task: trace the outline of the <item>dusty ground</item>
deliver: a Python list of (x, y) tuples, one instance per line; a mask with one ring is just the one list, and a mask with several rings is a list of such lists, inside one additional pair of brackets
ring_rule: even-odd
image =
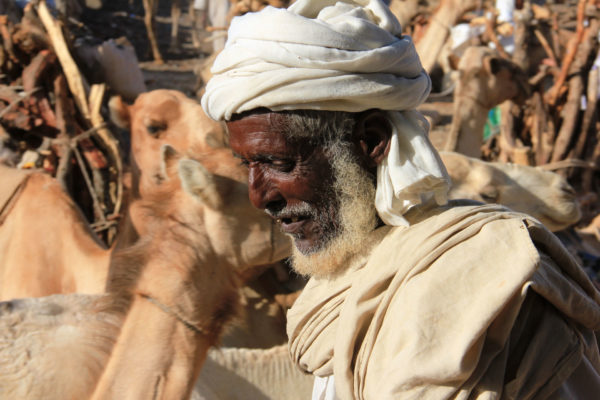
[(145, 26), (143, 21), (144, 11), (141, 0), (132, 1), (133, 5), (129, 5), (129, 0), (111, 0), (99, 11), (87, 9), (82, 17), (82, 21), (89, 30), (92, 36), (101, 40), (105, 40), (124, 36), (131, 42), (135, 50), (149, 90), (164, 88), (180, 90), (191, 97), (195, 96), (196, 79), (193, 72), (194, 67), (205, 58), (210, 48), (210, 43), (205, 43), (201, 49), (194, 48), (191, 41), (190, 30), (191, 23), (187, 10), (183, 10), (182, 17), (180, 21), (180, 47), (175, 50), (170, 48), (170, 32), (171, 28), (170, 7), (170, 1), (159, 0), (159, 7), (156, 25), (159, 47), (166, 60), (165, 65), (157, 65), (152, 60)]

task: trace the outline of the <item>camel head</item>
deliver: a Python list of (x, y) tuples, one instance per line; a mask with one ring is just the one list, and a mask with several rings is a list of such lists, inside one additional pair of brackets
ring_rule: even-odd
[[(230, 267), (239, 272), (256, 265), (267, 264), (283, 259), (291, 254), (291, 241), (277, 227), (274, 221), (263, 212), (253, 207), (248, 198), (248, 188), (245, 180), (241, 182), (226, 175), (231, 170), (239, 167), (239, 161), (233, 157), (230, 149), (215, 149), (189, 157), (183, 155), (167, 144), (160, 150), (161, 158), (159, 173), (165, 183), (147, 197), (150, 209), (153, 203), (161, 203), (162, 211), (172, 215), (178, 215), (178, 219), (197, 227), (201, 228), (211, 246), (215, 256), (224, 267)], [(152, 229), (152, 222), (148, 222), (148, 229)]]
[(453, 199), (463, 198), (504, 205), (514, 210), (528, 214), (536, 218), (552, 231), (557, 231), (565, 228), (577, 222), (581, 215), (574, 190), (563, 177), (555, 173), (538, 168), (514, 164), (485, 162), (478, 159), (467, 157), (461, 154), (450, 152), (441, 152), (440, 154), (452, 180), (452, 187), (448, 196)]
[(455, 95), (455, 99), (466, 97), (476, 99), (488, 110), (506, 100), (511, 99), (520, 104), (528, 97), (529, 87), (526, 74), (514, 63), (499, 56), (494, 50), (484, 46), (473, 46), (466, 49), (458, 64), (459, 77)]
[(489, 110), (495, 106), (509, 99), (518, 103), (523, 101), (528, 97), (529, 87), (525, 73), (515, 64), (496, 55), (494, 50), (480, 46), (474, 46), (466, 49), (458, 64), (458, 72), (459, 76), (454, 95), (452, 124), (443, 149), (449, 151), (455, 151), (473, 157), (480, 157), (483, 140), (483, 131)]
[(209, 118), (198, 103), (178, 91), (161, 89), (141, 94), (132, 105), (125, 104), (120, 97), (113, 97), (110, 102), (111, 118), (118, 126), (130, 132), (131, 140), (131, 157), (133, 185), (134, 192), (138, 189), (141, 196), (154, 185), (161, 183), (160, 166), (158, 160), (161, 146), (169, 145), (180, 152), (188, 151), (201, 153), (207, 150), (225, 146), (226, 142), (224, 125)]
[[(125, 325), (119, 339), (128, 346), (117, 346), (98, 386), (98, 393), (116, 392), (118, 385), (129, 385), (131, 381), (122, 377), (123, 365), (130, 364), (130, 355), (139, 351), (148, 354), (162, 354), (179, 366), (175, 368), (189, 378), (185, 382), (191, 382), (198, 374), (209, 346), (217, 341), (225, 325), (236, 313), (239, 303), (240, 270), (256, 265), (269, 263), (287, 256), (291, 251), (291, 242), (275, 228), (272, 219), (251, 206), (245, 184), (219, 174), (224, 169), (228, 169), (234, 161), (230, 149), (218, 149), (193, 157), (184, 156), (166, 144), (160, 151), (159, 174), (162, 182), (138, 201), (140, 210), (146, 214), (145, 230), (138, 241), (130, 247), (116, 251), (112, 258), (106, 288), (116, 300), (111, 303), (116, 312), (127, 313)], [(150, 353), (144, 351), (144, 346), (135, 351), (136, 339), (144, 330), (144, 323), (153, 324), (152, 338), (157, 348)], [(163, 398), (185, 398), (189, 385), (181, 385), (177, 379), (167, 379)], [(172, 365), (158, 360), (159, 367), (169, 371)], [(173, 319), (174, 315), (180, 317), (180, 323)], [(146, 387), (137, 388), (145, 393)]]

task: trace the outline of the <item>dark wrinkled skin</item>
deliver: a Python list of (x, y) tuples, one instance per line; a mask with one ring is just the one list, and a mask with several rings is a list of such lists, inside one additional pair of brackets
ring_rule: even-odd
[[(311, 144), (306, 140), (291, 144), (277, 128), (284, 125), (276, 122), (281, 115), (274, 112), (251, 114), (238, 120), (227, 122), (230, 145), (233, 151), (249, 169), (249, 196), (253, 205), (280, 221), (283, 231), (294, 236), (296, 248), (305, 254), (319, 250), (337, 231), (340, 227), (337, 210), (338, 202), (332, 188), (334, 181), (330, 158), (322, 149)], [(352, 148), (360, 165), (375, 179), (377, 166), (387, 154), (391, 133), (391, 129), (383, 113), (377, 109), (360, 114), (351, 138)]]
[[(293, 236), (300, 251), (308, 252), (319, 247), (321, 238), (330, 236), (337, 227), (336, 201), (331, 189), (333, 182), (332, 170), (327, 155), (320, 149), (305, 143), (301, 145), (294, 145), (288, 142), (282, 134), (273, 128), (272, 119), (281, 117), (275, 113), (251, 115), (240, 120), (228, 123), (230, 145), (234, 152), (248, 168), (249, 197), (254, 206), (265, 211), (276, 219), (280, 220), (283, 231)], [(301, 206), (302, 211), (292, 211)], [(293, 222), (291, 218), (298, 218), (298, 222)]]

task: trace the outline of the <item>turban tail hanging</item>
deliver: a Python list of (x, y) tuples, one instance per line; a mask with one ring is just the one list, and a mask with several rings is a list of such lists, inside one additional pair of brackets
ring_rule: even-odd
[(378, 169), (376, 207), (382, 220), (388, 225), (407, 225), (403, 215), (411, 206), (419, 204), (427, 198), (434, 198), (440, 204), (445, 203), (449, 179), (437, 153), (427, 138), (428, 124), (414, 109), (425, 100), (430, 91), (431, 81), (423, 69), (411, 39), (401, 34), (401, 26), (382, 0), (333, 1), (329, 0), (299, 0), (286, 10), (267, 7), (260, 12), (247, 14), (232, 21), (225, 48), (215, 60), (212, 70), (213, 76), (201, 101), (205, 112), (214, 120), (229, 120), (233, 114), (263, 107), (276, 111), (302, 109), (357, 112), (375, 108), (388, 111), (388, 118), (393, 128), (392, 145), (387, 157)]

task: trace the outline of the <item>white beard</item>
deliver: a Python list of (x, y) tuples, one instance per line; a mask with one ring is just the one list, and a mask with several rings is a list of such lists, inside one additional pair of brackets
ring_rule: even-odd
[(347, 148), (337, 148), (333, 158), (332, 166), (335, 177), (334, 190), (338, 197), (340, 206), (339, 217), (341, 228), (336, 236), (330, 239), (328, 243), (320, 250), (309, 254), (303, 254), (294, 245), (292, 259), (292, 265), (295, 271), (302, 275), (320, 278), (327, 278), (339, 274), (347, 269), (352, 258), (362, 253), (370, 247), (364, 244), (369, 243), (368, 237), (377, 225), (377, 216), (374, 204), (375, 194), (375, 186), (366, 172), (356, 162)]

